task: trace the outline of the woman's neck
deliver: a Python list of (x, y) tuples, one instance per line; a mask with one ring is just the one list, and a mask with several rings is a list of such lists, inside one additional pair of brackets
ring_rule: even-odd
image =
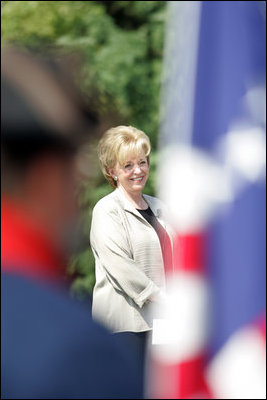
[(148, 206), (142, 195), (142, 192), (128, 192), (124, 189), (122, 185), (118, 186), (118, 188), (131, 203), (135, 208), (140, 209), (144, 209), (148, 208)]

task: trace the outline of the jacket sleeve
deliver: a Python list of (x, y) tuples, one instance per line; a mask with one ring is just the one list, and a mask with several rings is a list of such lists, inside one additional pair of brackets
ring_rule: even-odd
[(128, 244), (126, 233), (123, 227), (122, 222), (115, 210), (107, 210), (103, 207), (96, 206), (93, 211), (90, 238), (91, 246), (95, 257), (99, 259), (106, 272), (108, 278), (114, 287), (118, 290), (126, 293), (141, 308), (148, 299), (152, 297), (155, 298), (160, 292), (160, 288), (149, 278), (140, 269), (132, 257), (129, 242)]

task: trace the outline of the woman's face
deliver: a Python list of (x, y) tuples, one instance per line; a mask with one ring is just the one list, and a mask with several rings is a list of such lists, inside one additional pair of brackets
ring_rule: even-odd
[(144, 152), (142, 151), (137, 158), (135, 155), (127, 157), (127, 161), (122, 165), (117, 162), (116, 166), (111, 171), (113, 177), (117, 176), (118, 187), (121, 185), (126, 191), (130, 193), (137, 192), (141, 192), (145, 185), (149, 175), (149, 165), (147, 159)]

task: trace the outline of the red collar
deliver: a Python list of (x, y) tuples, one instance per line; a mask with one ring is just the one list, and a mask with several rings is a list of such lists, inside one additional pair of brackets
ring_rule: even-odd
[(63, 265), (64, 265), (63, 257), (54, 248), (51, 240), (48, 236), (24, 210), (18, 205), (6, 199), (1, 198), (1, 271), (42, 279), (55, 281), (62, 280), (64, 273)]

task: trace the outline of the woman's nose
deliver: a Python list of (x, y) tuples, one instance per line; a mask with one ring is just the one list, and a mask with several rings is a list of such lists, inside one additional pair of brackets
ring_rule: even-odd
[(141, 167), (138, 165), (137, 164), (134, 168), (134, 172), (136, 173), (140, 173), (141, 171)]

